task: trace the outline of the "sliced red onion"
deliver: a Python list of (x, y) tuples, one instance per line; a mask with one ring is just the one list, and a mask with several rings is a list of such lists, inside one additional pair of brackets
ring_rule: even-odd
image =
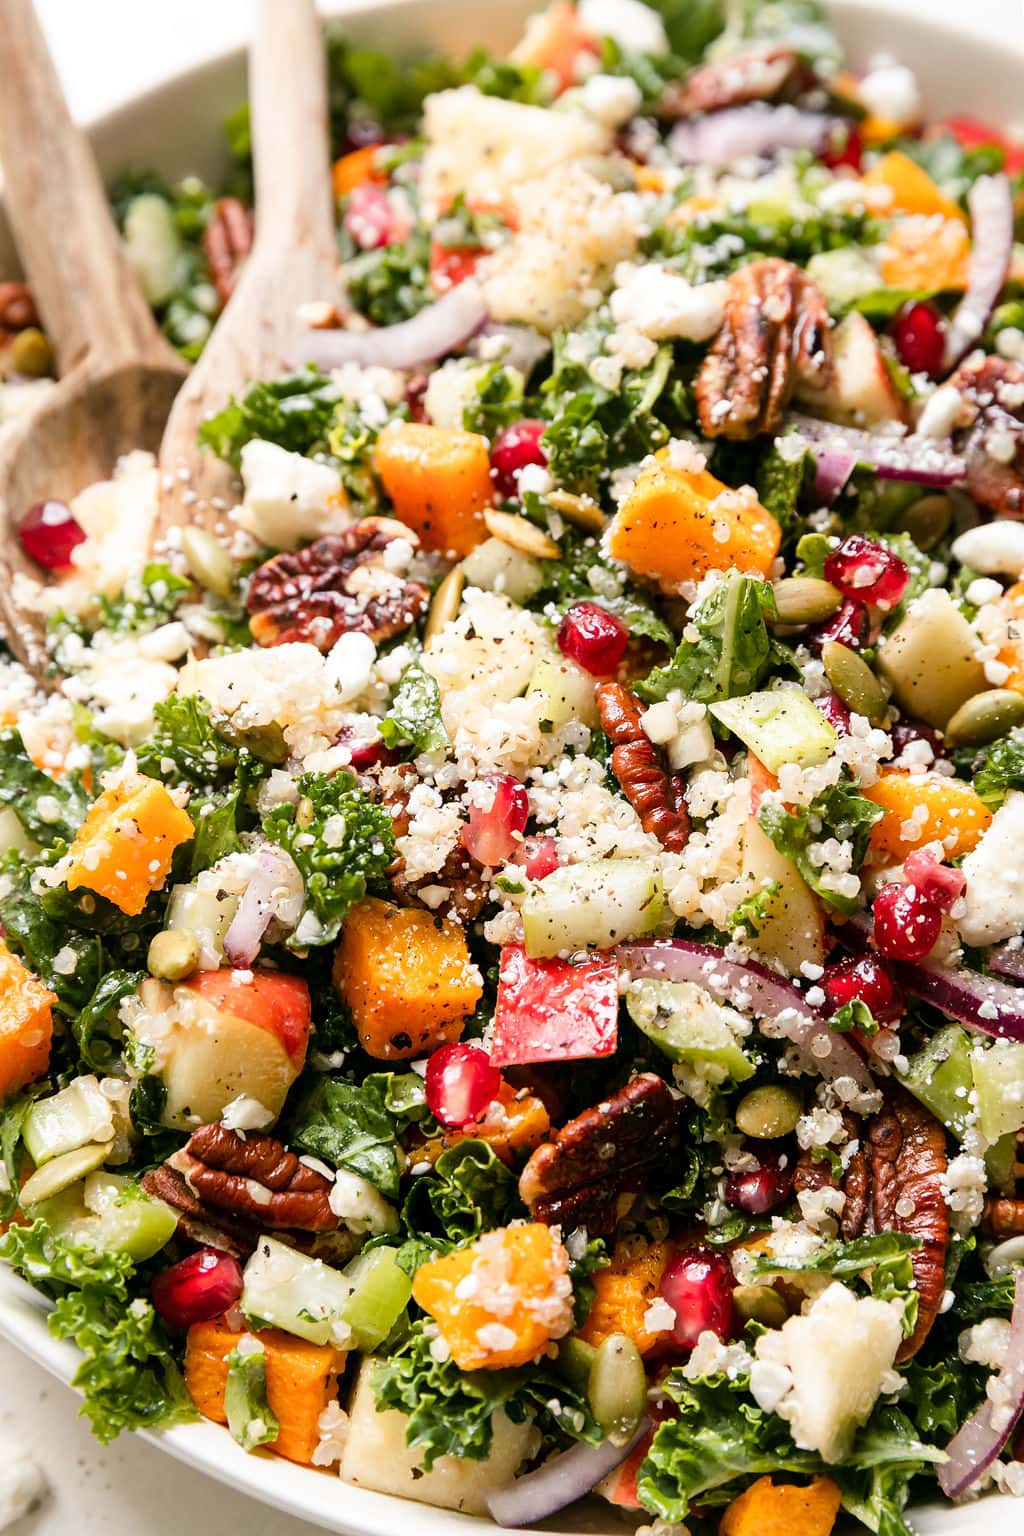
[[(931, 1005), (966, 1026), (990, 1037), (1024, 1043), (1024, 989), (964, 967), (948, 968), (929, 962), (887, 961), (888, 965), (904, 991)], [(855, 914), (838, 931), (841, 942), (848, 948), (858, 952), (868, 947), (872, 934), (871, 920), (866, 914)]]
[(772, 106), (760, 101), (680, 122), (673, 129), (668, 140), (669, 151), (681, 164), (702, 164), (716, 168), (727, 167), (737, 160), (752, 156), (766, 157), (780, 150), (808, 149), (817, 152), (825, 147), (836, 119), (821, 113), (802, 110), (790, 105)]
[(625, 1461), (651, 1427), (645, 1418), (626, 1444), (614, 1444), (607, 1440), (596, 1446), (578, 1444), (505, 1487), (489, 1491), (486, 1496), (492, 1518), (501, 1526), (509, 1528), (530, 1527), (586, 1495), (606, 1476)]
[(1014, 239), (1014, 212), (1012, 188), (1005, 174), (978, 177), (967, 194), (972, 226), (972, 243), (966, 291), (951, 318), (947, 329), (943, 363), (947, 371), (953, 369), (966, 353), (979, 343), (989, 318), (998, 301), (1010, 270)]
[(815, 451), (815, 476), (814, 491), (816, 496), (823, 504), (827, 505), (834, 501), (845, 486), (858, 462), (857, 455), (848, 451), (823, 448)]
[(769, 1021), (796, 1047), (804, 1067), (831, 1081), (841, 1077), (852, 1077), (864, 1091), (875, 1086), (866, 1063), (851, 1043), (830, 1028), (826, 1015), (809, 1004), (797, 985), (755, 960), (740, 962), (728, 959), (721, 948), (684, 940), (661, 940), (650, 943), (619, 946), (618, 959), (634, 979), (647, 978), (693, 982), (738, 1010)]
[(938, 487), (953, 485), (964, 478), (967, 466), (964, 457), (954, 452), (949, 439), (934, 439), (914, 434), (900, 437), (877, 434), (837, 425), (795, 412), (789, 412), (785, 424), (793, 429), (819, 461), (826, 456), (853, 458), (855, 462), (869, 465), (880, 478)]
[(473, 340), (468, 350), (475, 356), (485, 361), (498, 361), (517, 370), (528, 379), (534, 368), (552, 352), (552, 341), (527, 324), (487, 324)]
[(1024, 1269), (1024, 1235), (1015, 1235), (994, 1245), (985, 1256), (984, 1261), (986, 1272), (992, 1278), (999, 1278), (1020, 1268)]
[(1019, 943), (1013, 944), (1008, 942), (993, 949), (990, 953), (988, 963), (990, 971), (998, 975), (1024, 981), (1024, 946)]
[(1008, 1440), (1024, 1406), (1024, 1269), (1016, 1277), (1011, 1325), (1006, 1358), (982, 1405), (961, 1427), (946, 1448), (948, 1460), (937, 1469), (939, 1485), (950, 1499), (958, 1499), (970, 1490), (997, 1458)]
[(268, 842), (259, 848), (254, 871), (224, 937), (223, 944), (225, 956), (232, 966), (249, 967), (257, 955), (264, 935), (272, 919), (284, 915), (281, 909), (290, 898), (294, 912), (292, 923), (298, 919), (304, 888), (301, 874), (291, 857), (282, 849)]
[(479, 287), (471, 280), (460, 284), (409, 320), (391, 326), (360, 332), (340, 330), (311, 329), (302, 334), (292, 349), (292, 359), (296, 364), (312, 363), (328, 371), (349, 362), (365, 367), (378, 366), (399, 370), (411, 370), (436, 361), (462, 348), (484, 325), (488, 317)]

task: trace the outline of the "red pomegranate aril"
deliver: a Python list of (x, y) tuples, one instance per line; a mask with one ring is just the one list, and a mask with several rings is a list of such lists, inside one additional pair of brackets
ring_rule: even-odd
[(827, 967), (821, 982), (833, 1011), (851, 1002), (859, 1001), (865, 1004), (876, 1021), (880, 1023), (893, 1021), (901, 1017), (906, 1006), (902, 991), (883, 960), (876, 955), (867, 954), (847, 959)]
[(932, 903), (944, 914), (948, 913), (953, 905), (963, 893), (967, 880), (963, 871), (943, 864), (931, 853), (925, 849), (912, 851), (904, 863), (904, 878), (920, 895), (923, 899)]
[(940, 732), (921, 721), (908, 717), (898, 721), (891, 729), (890, 733), (893, 746), (893, 758), (898, 760), (908, 748), (924, 741), (931, 749), (934, 761), (946, 757), (944, 739)]
[(470, 803), (467, 822), (463, 829), (462, 842), (470, 856), (480, 865), (495, 867), (507, 862), (519, 853), (529, 814), (529, 804), (525, 788), (510, 775), (496, 774), (487, 776), (478, 782), (494, 794), (485, 793), (483, 798), (486, 803)]
[(929, 303), (917, 301), (906, 304), (899, 312), (893, 324), (892, 335), (900, 359), (912, 374), (922, 373), (935, 377), (942, 371), (945, 348), (945, 325), (938, 311)]
[(433, 291), (441, 296), (473, 276), (482, 257), (485, 253), (482, 248), (475, 246), (449, 248), (435, 241), (431, 248), (430, 265), (430, 280)]
[(562, 654), (595, 677), (607, 677), (615, 672), (625, 653), (629, 642), (629, 630), (620, 619), (595, 604), (584, 602), (575, 605), (567, 611), (560, 624), (557, 633), (557, 644)]
[(836, 693), (830, 691), (817, 697), (813, 701), (816, 707), (823, 716), (833, 727), (839, 736), (849, 735), (851, 724), (851, 714), (849, 709)]
[(695, 1246), (680, 1251), (673, 1257), (662, 1276), (660, 1294), (676, 1313), (672, 1334), (673, 1343), (682, 1349), (693, 1349), (703, 1331), (710, 1331), (723, 1341), (731, 1335), (733, 1323), (733, 1305), (732, 1292), (735, 1281), (727, 1255), (709, 1248)]
[(876, 895), (873, 908), (875, 944), (880, 954), (894, 960), (914, 961), (926, 957), (934, 947), (941, 931), (942, 913), (934, 903), (926, 899), (914, 886), (893, 882), (882, 887)]
[(154, 1276), (151, 1287), (153, 1305), (161, 1317), (171, 1326), (184, 1329), (219, 1316), (233, 1306), (242, 1294), (243, 1276), (241, 1267), (234, 1257), (217, 1249), (204, 1247)]
[(785, 1153), (762, 1145), (752, 1144), (744, 1148), (757, 1159), (758, 1168), (734, 1171), (728, 1178), (725, 1187), (725, 1197), (728, 1203), (751, 1215), (763, 1215), (777, 1209), (789, 1199), (793, 1183), (793, 1171), (790, 1160)]
[(886, 547), (855, 533), (847, 538), (824, 562), (824, 577), (847, 596), (861, 603), (891, 607), (900, 602), (909, 582), (909, 570), (904, 561)]
[(869, 631), (869, 618), (865, 604), (855, 599), (847, 597), (833, 616), (810, 632), (808, 637), (811, 645), (819, 652), (826, 641), (835, 641), (853, 650), (859, 650), (866, 642)]
[(822, 162), (830, 169), (835, 170), (841, 167), (849, 167), (857, 172), (861, 170), (864, 147), (862, 135), (856, 126), (849, 124), (845, 126), (845, 138), (840, 142), (837, 135), (821, 155)]
[(537, 836), (524, 839), (522, 847), (523, 864), (527, 877), (532, 880), (540, 880), (554, 872), (559, 863), (556, 839), (550, 836)]
[(365, 251), (381, 248), (399, 239), (398, 228), (400, 223), (385, 188), (374, 182), (368, 182), (357, 186), (351, 192), (343, 220), (344, 228), (359, 248)]
[(452, 1043), (440, 1047), (429, 1057), (425, 1078), (425, 1095), (428, 1108), (441, 1124), (450, 1128), (460, 1128), (478, 1119), (497, 1095), (501, 1086), (501, 1073), (492, 1065), (486, 1050), (468, 1043)]
[(46, 500), (34, 504), (24, 516), (18, 527), (18, 534), (23, 548), (28, 555), (40, 565), (49, 570), (65, 569), (70, 563), (72, 551), (86, 539), (86, 534), (65, 503), (58, 500)]
[(518, 494), (519, 477), (523, 469), (531, 465), (546, 467), (548, 460), (540, 441), (547, 428), (547, 421), (525, 418), (501, 429), (495, 436), (490, 455), (492, 475), (498, 494), (504, 498), (515, 498)]

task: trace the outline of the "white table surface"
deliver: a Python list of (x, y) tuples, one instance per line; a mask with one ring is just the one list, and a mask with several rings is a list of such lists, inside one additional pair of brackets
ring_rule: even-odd
[[(6, 1444), (20, 1444), (40, 1456), (50, 1481), (50, 1493), (40, 1506), (9, 1529), (8, 1536), (208, 1536), (310, 1536), (311, 1526), (263, 1507), (184, 1467), (142, 1442), (125, 1435), (113, 1447), (101, 1448), (78, 1415), (78, 1401), (69, 1391), (0, 1340), (0, 1457)], [(253, 0), (93, 0), (37, 0), (74, 112), (87, 118), (197, 60), (240, 42), (247, 35)], [(1008, 24), (1019, 24), (1024, 0), (971, 0), (977, 29), (996, 34)], [(908, 0), (933, 14), (962, 14), (961, 0)]]

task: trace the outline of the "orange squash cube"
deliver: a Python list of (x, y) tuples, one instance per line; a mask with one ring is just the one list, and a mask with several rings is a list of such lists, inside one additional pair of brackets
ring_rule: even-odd
[(483, 990), (478, 968), (471, 962), (464, 930), (458, 922), (438, 917), (423, 908), (401, 908), (373, 897), (360, 903), (347, 918), (333, 964), (333, 981), (341, 1000), (348, 1005), (363, 1049), (380, 1060), (419, 1056), (461, 1036), (465, 1016), (472, 1012)]
[(642, 1355), (648, 1353), (663, 1335), (650, 1331), (644, 1321), (648, 1309), (658, 1296), (660, 1283), (671, 1253), (668, 1242), (649, 1243), (640, 1236), (624, 1238), (617, 1244), (608, 1267), (595, 1271), (592, 1280), (595, 1293), (592, 1306), (579, 1335), (588, 1343), (596, 1347), (612, 1334), (623, 1333), (632, 1339)]
[[(1010, 669), (1003, 686), (1024, 693), (1024, 646), (1019, 638), (1011, 638), (999, 650), (997, 660)], [(1013, 626), (1010, 635), (1024, 633), (1024, 582), (1017, 582), (1009, 587), (1003, 595), (1002, 604), (1008, 620)]]
[(442, 1135), (424, 1145), (423, 1154), (433, 1162), (449, 1148), (468, 1139), (478, 1139), (487, 1142), (499, 1158), (511, 1166), (518, 1154), (530, 1152), (546, 1138), (550, 1130), (550, 1117), (547, 1109), (539, 1097), (523, 1089), (517, 1089), (504, 1080), (497, 1094), (480, 1118), (462, 1128), (443, 1131)]
[(343, 155), (334, 162), (332, 168), (332, 186), (334, 197), (339, 200), (348, 195), (358, 187), (370, 183), (384, 184), (387, 178), (376, 167), (381, 146), (372, 144)]
[(838, 1486), (828, 1477), (816, 1478), (806, 1486), (773, 1483), (769, 1477), (762, 1477), (728, 1505), (720, 1524), (720, 1536), (830, 1536), (839, 1512), (841, 1496)]
[(0, 1102), (44, 1074), (48, 1067), (52, 1035), (52, 1006), (56, 998), (32, 972), (28, 970), (0, 938)]
[[(279, 1422), (279, 1435), (268, 1447), (287, 1459), (309, 1466), (320, 1439), (318, 1421), (324, 1409), (336, 1397), (338, 1376), (344, 1368), (347, 1353), (330, 1346), (319, 1346), (279, 1330), (266, 1330), (257, 1335), (265, 1348), (268, 1404)], [(192, 1325), (188, 1332), (185, 1356), (185, 1381), (190, 1396), (199, 1413), (217, 1423), (226, 1424), (225, 1394), (229, 1370), (228, 1357), (244, 1335), (219, 1319)]]
[[(914, 849), (935, 841), (941, 842), (948, 859), (968, 853), (976, 846), (992, 821), (992, 814), (971, 786), (963, 781), (932, 774), (911, 774), (895, 769), (883, 773), (876, 783), (861, 792), (887, 812), (872, 830), (869, 848), (873, 862), (888, 864), (902, 862)], [(920, 829), (918, 837), (907, 837), (903, 828), (908, 824), (916, 825)]]
[(140, 914), (150, 893), (162, 887), (169, 871), (175, 849), (195, 836), (192, 822), (159, 781), (140, 775), (116, 783), (94, 802), (69, 851), (66, 880), (69, 891), (84, 888), (108, 899), (126, 915)]
[(413, 1299), (435, 1320), (457, 1366), (462, 1370), (495, 1369), (528, 1364), (552, 1340), (568, 1334), (572, 1324), (572, 1287), (568, 1271), (568, 1253), (549, 1227), (539, 1223), (523, 1223), (486, 1233), (472, 1244), (420, 1267), (413, 1281)]
[(883, 156), (861, 180), (867, 188), (885, 187), (890, 191), (892, 197), (886, 212), (924, 215), (939, 215), (946, 219), (965, 221), (965, 216), (959, 207), (933, 180), (924, 169), (902, 151), (891, 151)]
[(758, 501), (752, 489), (732, 490), (703, 468), (680, 468), (672, 463), (673, 448), (663, 448), (643, 471), (612, 521), (609, 536), (609, 552), (640, 574), (654, 579), (670, 592), (684, 582), (701, 580), (709, 571), (734, 569), (766, 575), (779, 549), (782, 534), (778, 523)]
[(971, 250), (970, 236), (965, 225), (959, 220), (945, 219), (940, 222), (931, 216), (903, 218), (893, 224), (887, 235), (883, 249), (881, 270), (885, 286), (902, 289), (959, 291), (966, 288)]
[(462, 430), (412, 422), (393, 422), (380, 433), (375, 448), (375, 468), (393, 505), (395, 516), (417, 532), (425, 549), (464, 556), (488, 536), (482, 515), (494, 502), (489, 449), (486, 437)]

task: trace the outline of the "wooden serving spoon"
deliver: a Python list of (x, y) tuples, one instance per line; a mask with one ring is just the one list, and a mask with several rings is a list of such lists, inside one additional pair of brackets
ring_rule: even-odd
[(197, 432), (202, 421), (252, 380), (282, 373), (299, 328), (298, 306), (311, 301), (332, 301), (336, 295), (338, 258), (332, 194), (323, 32), (313, 0), (260, 0), (249, 70), (257, 219), (255, 242), (227, 306), (170, 414), (160, 456), (161, 478), (160, 508), (154, 535), (164, 541), (170, 528), (190, 524), (214, 531), (237, 496), (236, 478), (229, 466), (198, 445)]
[(104, 188), (87, 141), (73, 124), (31, 0), (0, 0), (0, 30), (4, 39), (3, 85), (0, 89), (0, 160), (4, 166), (5, 202), (15, 239), (58, 363), (60, 381), (37, 408), (6, 432), (0, 472), (0, 618), (12, 651), (41, 678), (49, 664), (38, 617), (19, 602), (13, 581), (17, 572), (39, 578), (39, 568), (23, 554), (16, 530), (21, 517), (37, 501), (54, 498), (66, 501), (94, 481), (108, 478), (119, 455), (136, 448), (155, 450), (187, 367), (159, 332), (112, 220)]

